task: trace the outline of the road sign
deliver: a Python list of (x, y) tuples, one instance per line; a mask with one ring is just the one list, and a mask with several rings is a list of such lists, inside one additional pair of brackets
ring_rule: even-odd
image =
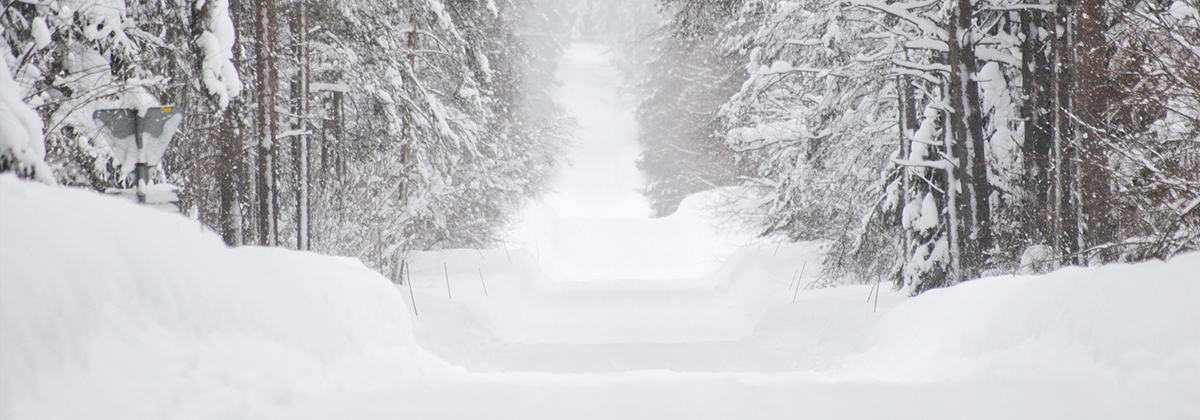
[(103, 135), (113, 149), (115, 156), (121, 164), (121, 177), (128, 176), (131, 172), (135, 174), (135, 181), (138, 185), (139, 202), (145, 202), (145, 191), (144, 184), (149, 182), (149, 167), (158, 165), (183, 119), (183, 111), (177, 107), (168, 106), (148, 108), (142, 114), (134, 109), (114, 109), (98, 110), (94, 112), (93, 118), (102, 128)]

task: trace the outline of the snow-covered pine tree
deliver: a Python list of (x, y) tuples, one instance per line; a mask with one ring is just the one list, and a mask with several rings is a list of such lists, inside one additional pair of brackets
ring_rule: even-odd
[[(843, 275), (849, 272), (856, 254), (896, 254), (892, 250), (855, 233), (878, 219), (880, 182), (883, 163), (895, 144), (893, 83), (882, 75), (886, 70), (885, 61), (895, 46), (860, 36), (871, 27), (833, 2), (749, 2), (742, 7), (739, 23), (746, 29), (734, 46), (749, 52), (745, 66), (750, 78), (723, 108), (722, 114), (727, 128), (726, 141), (752, 170), (742, 189), (753, 196), (744, 198), (739, 210), (762, 229), (764, 235), (782, 236), (792, 240), (836, 240), (826, 267)], [(869, 263), (855, 275), (873, 277), (886, 269)]]
[(652, 33), (648, 39), (650, 61), (643, 64), (645, 76), (639, 90), (640, 100), (637, 112), (640, 144), (644, 148), (637, 167), (645, 175), (647, 184), (644, 192), (656, 217), (672, 214), (684, 198), (693, 193), (736, 183), (739, 167), (731, 150), (724, 144), (719, 114), (720, 107), (739, 87), (746, 78), (740, 62), (744, 53), (727, 48), (732, 28), (730, 24), (742, 2), (738, 0), (708, 2), (678, 1), (660, 1), (661, 9), (671, 19), (663, 28)]

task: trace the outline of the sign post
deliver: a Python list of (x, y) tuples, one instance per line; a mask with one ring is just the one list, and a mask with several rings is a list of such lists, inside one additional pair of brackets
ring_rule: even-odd
[(166, 106), (148, 108), (141, 112), (135, 109), (107, 109), (94, 111), (93, 118), (107, 135), (105, 136), (122, 166), (122, 176), (134, 175), (137, 201), (144, 204), (148, 202), (147, 192), (150, 181), (150, 167), (158, 166), (165, 152), (183, 119), (183, 111), (177, 107)]

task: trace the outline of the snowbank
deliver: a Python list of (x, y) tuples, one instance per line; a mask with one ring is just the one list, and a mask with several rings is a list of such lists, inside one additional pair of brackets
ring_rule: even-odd
[[(192, 221), (113, 198), (18, 180), (12, 175), (0, 177), (0, 418), (262, 418), (266, 419), (415, 418), (727, 419), (731, 418), (970, 419), (1195, 419), (1200, 417), (1200, 298), (1200, 254), (1182, 255), (1167, 263), (1062, 270), (1046, 276), (987, 278), (905, 300), (902, 292), (883, 292), (877, 314), (865, 300), (869, 286), (790, 291), (797, 264), (820, 253), (801, 247), (743, 249), (712, 276), (698, 280), (555, 282), (542, 274), (533, 255), (523, 252), (461, 250), (417, 255), (413, 261), (414, 298), (421, 317), (410, 319), (409, 295), (353, 260), (276, 249), (228, 248)], [(415, 345), (415, 335), (436, 351), (460, 351), (451, 358), (483, 372), (469, 373), (451, 366)]]
[(1172, 261), (1088, 268), (1070, 267), (1042, 276), (1003, 276), (970, 281), (951, 288), (930, 291), (899, 305), (884, 317), (867, 337), (868, 349), (853, 362), (853, 372), (864, 377), (903, 382), (969, 378), (1002, 379), (1053, 378), (1082, 378), (1121, 381), (1178, 381), (1200, 390), (1200, 252), (1176, 256)]
[(225, 247), (218, 237), (185, 218), (87, 192), (55, 188), (18, 180), (11, 175), (0, 177), (0, 391), (0, 418), (160, 418), (175, 412), (197, 413), (199, 418), (225, 418), (253, 407), (285, 405), (290, 401), (311, 398), (323, 389), (379, 378), (420, 378), (422, 366), (414, 360), (430, 358), (414, 346), (407, 306), (391, 283), (355, 260), (274, 249)]

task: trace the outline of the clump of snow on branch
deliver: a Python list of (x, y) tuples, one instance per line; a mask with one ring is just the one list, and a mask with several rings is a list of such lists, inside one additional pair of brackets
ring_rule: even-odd
[(39, 49), (46, 47), (52, 42), (51, 34), (44, 17), (39, 16), (33, 19), (30, 26), (36, 47)]
[(209, 7), (208, 20), (205, 31), (199, 36), (196, 42), (203, 52), (202, 73), (203, 83), (208, 92), (218, 100), (220, 108), (225, 109), (228, 105), (230, 100), (240, 94), (243, 86), (233, 62), (232, 49), (236, 40), (234, 25), (229, 14), (227, 0), (219, 0), (207, 1), (201, 0), (196, 3), (196, 8)]
[(44, 160), (46, 151), (43, 134), (43, 122), (36, 112), (23, 102), (21, 98), (22, 89), (13, 79), (5, 60), (0, 59), (0, 171), (13, 170), (23, 177), (34, 178), (45, 183), (54, 183), (54, 177)]
[(989, 116), (986, 131), (989, 149), (988, 155), (994, 174), (988, 179), (994, 184), (1005, 190), (1013, 190), (1023, 175), (1023, 167), (1021, 159), (1021, 146), (1024, 142), (1024, 134), (1015, 123), (1021, 120), (1015, 98), (1019, 93), (1013, 92), (999, 64), (995, 62), (989, 62), (983, 66), (978, 75), (983, 111)]

